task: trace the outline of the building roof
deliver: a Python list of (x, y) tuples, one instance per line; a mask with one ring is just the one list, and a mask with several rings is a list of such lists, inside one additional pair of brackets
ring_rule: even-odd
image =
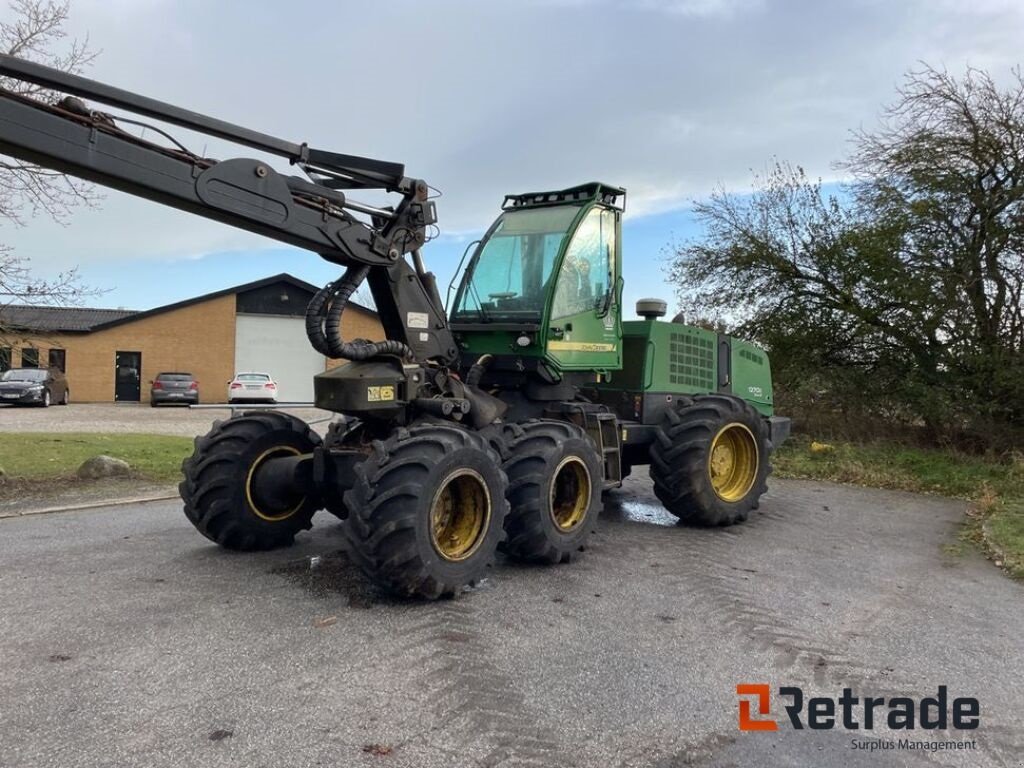
[(76, 307), (27, 306), (10, 305), (0, 308), (0, 328), (18, 331), (51, 332), (88, 332), (99, 326), (138, 314), (133, 310), (84, 308)]
[[(278, 283), (286, 283), (306, 292), (316, 293), (319, 287), (286, 273), (279, 274), (144, 311), (116, 309), (11, 305), (0, 307), (0, 327), (12, 330), (42, 332), (88, 332), (100, 330), (190, 306), (225, 296), (242, 293)], [(350, 301), (347, 307), (375, 315), (374, 310)]]

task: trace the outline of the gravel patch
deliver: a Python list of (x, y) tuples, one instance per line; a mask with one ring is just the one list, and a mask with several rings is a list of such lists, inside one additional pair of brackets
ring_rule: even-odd
[[(214, 421), (229, 418), (232, 411), (226, 407), (217, 409), (177, 407), (153, 407), (137, 404), (71, 404), (65, 407), (33, 408), (0, 405), (0, 431), (13, 432), (60, 432), (137, 433), (188, 436), (203, 434), (208, 431)], [(313, 424), (314, 428), (323, 435), (334, 414), (316, 408), (298, 408), (285, 410)]]

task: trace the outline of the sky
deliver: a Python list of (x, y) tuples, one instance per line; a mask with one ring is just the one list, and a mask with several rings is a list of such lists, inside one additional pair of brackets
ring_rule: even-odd
[[(316, 148), (406, 163), (406, 175), (423, 178), (443, 193), (438, 202), (441, 233), (423, 253), (446, 287), (466, 246), (495, 219), (504, 193), (556, 189), (596, 179), (628, 188), (623, 252), (626, 308), (647, 295), (674, 300), (663, 269), (669, 246), (701, 234), (690, 207), (717, 189), (749, 192), (752, 176), (778, 159), (799, 165), (830, 184), (842, 180), (834, 164), (848, 153), (851, 128), (871, 128), (906, 72), (923, 62), (961, 72), (969, 63), (1003, 77), (1023, 59), (1024, 3), (1017, 0), (533, 0), (337, 1), (72, 0), (69, 33), (101, 51), (86, 76)], [(85, 283), (103, 292), (86, 300), (87, 305), (145, 309), (285, 271), (320, 285), (338, 276), (337, 268), (304, 251), (108, 190), (96, 209), (76, 211), (65, 227), (39, 217), (20, 228), (0, 224), (0, 242), (14, 246), (40, 276), (77, 266)], [(252, 151), (202, 139), (176, 129), (174, 134), (212, 157), (253, 156)]]

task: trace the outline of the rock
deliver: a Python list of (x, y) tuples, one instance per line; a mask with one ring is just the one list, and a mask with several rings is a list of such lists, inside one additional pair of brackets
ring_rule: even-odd
[(79, 467), (76, 474), (81, 479), (96, 479), (108, 477), (123, 477), (130, 474), (130, 465), (125, 461), (105, 455), (98, 455), (87, 460)]

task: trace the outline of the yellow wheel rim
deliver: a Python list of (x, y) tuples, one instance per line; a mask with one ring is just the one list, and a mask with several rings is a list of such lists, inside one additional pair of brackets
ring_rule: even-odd
[(484, 539), (491, 517), (491, 501), (488, 489), (481, 475), (473, 469), (462, 468), (449, 475), (442, 483), (435, 494), (430, 507), (431, 537), (434, 548), (444, 559), (457, 562), (468, 558), (477, 551)]
[(276, 446), (265, 451), (256, 458), (250, 466), (246, 479), (245, 486), (246, 499), (251, 510), (257, 517), (268, 522), (279, 522), (289, 518), (301, 509), (306, 500), (305, 495), (293, 507), (282, 512), (263, 511), (255, 501), (253, 491), (253, 482), (257, 469), (269, 458), (281, 455), (302, 455), (300, 450), (290, 446)]
[(748, 427), (739, 423), (731, 423), (719, 430), (712, 441), (708, 459), (708, 469), (713, 489), (718, 497), (727, 502), (736, 502), (742, 499), (749, 493), (755, 482), (759, 468), (759, 457), (756, 439)]
[(549, 501), (552, 519), (560, 531), (567, 532), (577, 527), (583, 520), (589, 507), (591, 492), (591, 480), (589, 471), (584, 462), (576, 456), (570, 456), (563, 459), (556, 468), (552, 481)]

